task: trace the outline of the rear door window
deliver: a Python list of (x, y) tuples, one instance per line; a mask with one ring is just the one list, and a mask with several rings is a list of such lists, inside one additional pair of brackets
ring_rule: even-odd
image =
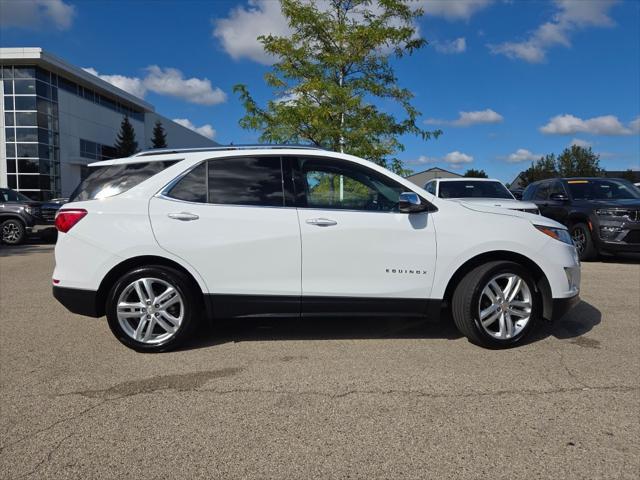
[(80, 184), (72, 194), (69, 201), (81, 201), (105, 198), (117, 195), (123, 193), (155, 175), (170, 166), (176, 163), (177, 159), (173, 161), (157, 161), (121, 164), (99, 167), (92, 167), (88, 176)]
[(260, 156), (258, 157), (235, 157), (210, 160), (208, 167), (208, 203), (227, 205), (284, 207), (284, 190), (281, 158), (277, 156)]

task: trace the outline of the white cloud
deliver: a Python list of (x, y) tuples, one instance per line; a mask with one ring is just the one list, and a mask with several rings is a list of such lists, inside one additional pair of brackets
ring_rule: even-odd
[(474, 111), (460, 111), (457, 119), (453, 120), (446, 120), (431, 118), (425, 120), (425, 123), (431, 125), (448, 125), (456, 127), (466, 127), (479, 124), (494, 124), (503, 122), (503, 116), (491, 109), (484, 109), (486, 110)]
[(257, 40), (257, 36), (266, 35), (283, 36), (288, 35), (291, 31), (281, 11), (279, 2), (270, 0), (249, 0), (247, 7), (239, 6), (231, 10), (228, 17), (214, 20), (213, 36), (219, 40), (224, 50), (234, 59), (247, 58), (263, 64), (270, 64), (273, 60), (264, 50), (262, 44)]
[(493, 0), (420, 0), (415, 3), (420, 5), (427, 17), (433, 16), (442, 17), (448, 20), (467, 20), (473, 15), (493, 3)]
[(461, 166), (463, 164), (467, 164), (473, 162), (473, 157), (464, 153), (458, 151), (454, 151), (447, 154), (443, 157), (443, 161), (455, 167)]
[(213, 105), (226, 102), (226, 93), (217, 87), (213, 87), (208, 79), (191, 78), (185, 79), (181, 71), (173, 68), (163, 68), (153, 65), (146, 68), (147, 75), (143, 78), (118, 75), (107, 75), (99, 74), (93, 67), (84, 68), (85, 71), (98, 77), (107, 82), (140, 98), (144, 98), (147, 92), (151, 91), (158, 94), (180, 98), (188, 102), (203, 105)]
[(554, 116), (548, 123), (539, 129), (543, 134), (566, 135), (570, 135), (578, 133), (584, 133), (596, 135), (628, 135), (632, 133), (634, 122), (631, 122), (630, 128), (625, 127), (615, 115), (605, 115), (584, 120), (569, 114)]
[(455, 54), (462, 53), (466, 51), (466, 39), (463, 37), (461, 37), (456, 39), (447, 41), (435, 41), (435, 40), (431, 42), (437, 52), (447, 54)]
[(570, 143), (569, 146), (579, 146), (585, 148), (591, 147), (593, 145), (589, 142), (578, 138), (573, 138)]
[(640, 116), (639, 116), (629, 123), (629, 126), (632, 131), (636, 133), (640, 133)]
[(457, 168), (465, 164), (473, 162), (473, 156), (466, 154), (456, 150), (457, 151), (450, 152), (445, 155), (441, 157), (433, 157), (422, 155), (416, 159), (406, 163), (413, 164), (428, 164), (445, 163), (449, 164), (452, 168)]
[(140, 78), (134, 77), (128, 77), (120, 75), (101, 75), (93, 68), (82, 68), (87, 72), (98, 77), (107, 82), (131, 94), (140, 98), (144, 98), (147, 89)]
[(526, 149), (521, 148), (512, 153), (504, 158), (508, 163), (518, 163), (525, 162), (534, 161), (542, 157), (544, 155), (538, 154), (533, 153)]
[[(223, 49), (235, 60), (245, 58), (267, 65), (273, 63), (273, 58), (265, 52), (262, 45), (257, 38), (262, 35), (287, 36), (292, 32), (281, 11), (279, 2), (274, 0), (249, 0), (245, 6), (239, 6), (231, 9), (227, 17), (214, 19), (212, 35), (219, 41)], [(410, 5), (424, 10), (426, 16), (435, 16), (442, 17), (448, 20), (468, 20), (473, 14), (491, 4), (494, 0), (413, 0)], [(315, 0), (315, 4), (324, 9), (329, 4), (327, 0)], [(374, 1), (368, 8), (375, 13), (381, 7)]]
[(0, 25), (4, 27), (14, 27), (35, 29), (39, 29), (51, 25), (60, 30), (66, 30), (70, 28), (73, 22), (76, 13), (74, 6), (67, 3), (63, 0), (16, 0), (14, 1), (2, 1), (0, 9)]
[(163, 69), (155, 64), (147, 68), (148, 73), (144, 80), (144, 84), (147, 89), (156, 93), (180, 98), (188, 102), (203, 105), (211, 105), (226, 102), (226, 94), (219, 88), (213, 88), (210, 81), (206, 78), (201, 79), (195, 78), (191, 78), (185, 79), (181, 71), (174, 68), (167, 68)]
[(557, 46), (571, 47), (570, 37), (576, 30), (588, 27), (608, 27), (614, 24), (608, 13), (617, 0), (601, 0), (597, 1), (579, 0), (556, 0), (557, 11), (550, 20), (542, 24), (528, 35), (523, 41), (509, 41), (498, 44), (487, 45), (493, 54), (501, 54), (513, 59), (519, 59), (532, 63), (540, 63), (545, 61), (547, 51), (551, 48)]
[(213, 139), (216, 135), (216, 130), (209, 124), (205, 124), (197, 128), (189, 119), (181, 119), (177, 118), (172, 120), (177, 123), (210, 139)]

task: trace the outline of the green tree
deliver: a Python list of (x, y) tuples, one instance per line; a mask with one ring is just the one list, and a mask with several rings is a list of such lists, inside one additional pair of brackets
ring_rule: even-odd
[(556, 163), (556, 158), (554, 154), (549, 154), (532, 163), (530, 167), (522, 173), (522, 188), (533, 182), (549, 178), (557, 177), (559, 174)]
[(557, 169), (560, 175), (564, 177), (598, 176), (603, 172), (599, 165), (599, 155), (595, 154), (590, 147), (584, 147), (576, 145), (564, 149), (557, 159)]
[(484, 170), (473, 169), (472, 167), (472, 169), (468, 169), (464, 174), (463, 176), (465, 177), (478, 178), (489, 178)]
[(138, 144), (135, 135), (135, 131), (127, 116), (125, 116), (122, 121), (119, 134), (118, 134), (115, 146), (117, 153), (119, 157), (127, 157), (132, 155), (138, 151)]
[[(426, 131), (418, 126), (419, 112), (410, 104), (414, 94), (398, 85), (391, 61), (413, 53), (427, 42), (418, 36), (413, 21), (423, 13), (408, 2), (397, 0), (332, 0), (321, 4), (299, 0), (281, 0), (281, 9), (292, 31), (291, 36), (281, 37), (270, 35), (258, 37), (265, 49), (275, 60), (272, 70), (265, 75), (265, 81), (277, 98), (268, 102), (266, 107), (259, 107), (244, 84), (234, 86), (245, 108), (245, 116), (239, 121), (242, 128), (260, 131), (260, 141), (279, 143), (305, 143), (336, 151), (342, 151), (366, 158), (388, 167), (400, 174), (406, 174), (401, 161), (393, 156), (404, 148), (398, 137), (411, 133), (425, 140), (440, 135), (440, 131)], [(384, 110), (373, 104), (377, 100), (384, 100)], [(401, 112), (398, 117), (389, 112)]]
[(161, 122), (158, 119), (155, 124), (153, 129), (152, 144), (152, 148), (156, 149), (159, 148), (166, 148), (167, 146), (166, 137), (166, 133)]

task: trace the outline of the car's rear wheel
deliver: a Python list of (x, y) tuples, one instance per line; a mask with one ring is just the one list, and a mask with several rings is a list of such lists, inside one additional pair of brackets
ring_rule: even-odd
[(11, 245), (18, 245), (24, 242), (26, 235), (26, 231), (25, 226), (20, 220), (14, 219), (8, 219), (3, 222), (0, 226), (0, 233), (2, 242)]
[(473, 343), (486, 347), (501, 348), (513, 346), (521, 342), (534, 327), (539, 315), (540, 304), (538, 290), (530, 273), (518, 263), (507, 261), (496, 261), (481, 265), (467, 273), (455, 289), (452, 300), (452, 315), (457, 328)]
[(141, 352), (157, 352), (173, 349), (184, 343), (193, 331), (201, 312), (199, 299), (194, 294), (194, 289), (188, 277), (180, 271), (162, 266), (152, 266), (135, 269), (122, 276), (110, 291), (107, 302), (107, 317), (110, 328), (117, 339), (127, 346)]
[(571, 227), (571, 235), (579, 255), (581, 262), (595, 258), (597, 254), (597, 252), (592, 239), (591, 233), (587, 225), (583, 223), (577, 223)]

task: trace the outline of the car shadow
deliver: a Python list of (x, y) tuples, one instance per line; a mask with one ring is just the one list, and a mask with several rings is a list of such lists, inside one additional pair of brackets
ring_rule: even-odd
[(612, 255), (599, 255), (598, 261), (605, 263), (611, 264), (615, 263), (630, 264), (640, 264), (640, 254), (636, 253), (622, 253), (624, 254)]
[(6, 257), (26, 255), (42, 252), (52, 252), (56, 242), (47, 242), (39, 240), (31, 239), (25, 243), (20, 245), (8, 245), (0, 242), (0, 258)]
[(602, 315), (599, 309), (587, 302), (582, 301), (561, 318), (553, 322), (542, 322), (538, 329), (529, 336), (524, 343), (527, 344), (542, 340), (550, 336), (554, 337), (560, 340), (571, 340), (571, 342), (582, 346), (591, 346), (594, 348), (599, 348), (599, 343), (595, 340), (582, 337), (602, 322)]
[(389, 339), (419, 339), (430, 338), (459, 339), (461, 335), (452, 323), (444, 321), (436, 322), (421, 319), (399, 318), (369, 318), (342, 317), (338, 318), (316, 318), (310, 319), (288, 318), (250, 318), (218, 321), (215, 325), (204, 325), (191, 341), (184, 345), (181, 350), (204, 348), (231, 342), (260, 341), (317, 340)]
[[(254, 318), (219, 321), (215, 325), (207, 324), (202, 326), (196, 335), (179, 350), (186, 350), (204, 348), (229, 343), (257, 341), (324, 340), (379, 339), (441, 339), (454, 340), (462, 338), (449, 315), (443, 311), (443, 318), (437, 322), (420, 319), (394, 318), (360, 318), (354, 317), (301, 319), (297, 318)], [(580, 338), (601, 322), (601, 312), (590, 304), (583, 301), (562, 318), (554, 323), (545, 321), (525, 340), (524, 345), (536, 342), (552, 336), (558, 339), (574, 339), (574, 343), (584, 346), (598, 346), (588, 344), (597, 341)]]

